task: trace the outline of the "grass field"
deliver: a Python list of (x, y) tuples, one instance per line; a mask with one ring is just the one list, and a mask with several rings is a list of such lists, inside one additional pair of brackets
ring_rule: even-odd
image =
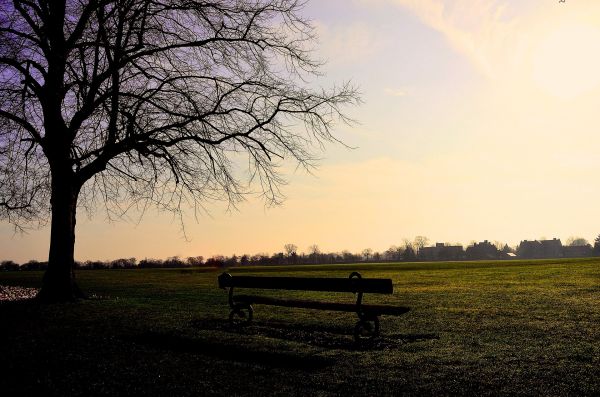
[[(381, 317), (382, 338), (369, 348), (355, 347), (352, 335), (355, 314), (260, 306), (255, 307), (254, 325), (238, 331), (227, 326), (228, 309), (226, 292), (215, 287), (218, 272), (203, 270), (115, 270), (79, 271), (79, 284), (96, 298), (79, 303), (43, 306), (28, 301), (0, 303), (0, 389), (3, 395), (212, 395), (527, 395), (600, 395), (600, 258), (576, 260), (352, 265), (235, 269), (231, 271), (275, 275), (347, 277), (351, 271), (359, 270), (364, 277), (392, 277), (395, 291), (393, 296), (365, 295), (366, 302), (410, 306), (412, 311), (400, 317)], [(41, 272), (0, 273), (0, 285), (40, 286)], [(303, 296), (318, 300), (353, 301), (352, 294), (294, 293), (265, 292), (275, 296)]]

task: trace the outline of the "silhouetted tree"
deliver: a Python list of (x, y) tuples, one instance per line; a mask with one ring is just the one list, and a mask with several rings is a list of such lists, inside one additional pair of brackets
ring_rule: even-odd
[(354, 255), (348, 250), (343, 250), (341, 253), (342, 260), (347, 263), (353, 262), (354, 260)]
[(402, 249), (402, 248), (392, 245), (389, 249), (385, 251), (384, 256), (385, 259), (390, 261), (394, 261), (399, 260), (401, 259)]
[[(154, 1), (150, 0), (2, 0), (0, 4), (0, 216), (21, 228), (52, 219), (48, 266), (39, 297), (49, 301), (66, 301), (82, 296), (73, 278), (76, 213), (78, 206), (92, 211), (100, 201), (111, 218), (119, 218), (137, 202), (141, 209), (153, 204), (182, 216), (182, 205), (196, 209), (204, 199), (223, 199), (234, 203), (244, 195), (246, 183), (236, 175), (247, 175), (261, 187), (267, 202), (276, 203), (283, 199), (278, 188), (283, 181), (277, 167), (284, 156), (308, 167), (313, 166), (312, 144), (335, 140), (330, 131), (335, 120), (347, 121), (339, 106), (357, 101), (356, 91), (347, 84), (329, 91), (312, 89), (307, 79), (321, 67), (308, 49), (315, 36), (312, 25), (300, 15), (302, 0), (251, 0), (206, 2), (193, 0)], [(246, 156), (249, 173), (235, 173), (234, 167), (242, 155)]]
[(594, 242), (593, 253), (593, 255), (598, 256), (600, 256), (600, 235), (599, 235), (595, 238)]
[(313, 244), (309, 246), (308, 249), (309, 254), (316, 254), (320, 253), (320, 249), (317, 244)]
[(113, 269), (129, 269), (137, 267), (137, 262), (135, 258), (122, 258), (111, 261), (110, 266)]
[(416, 253), (413, 244), (410, 240), (404, 238), (403, 243), (403, 248), (402, 259), (406, 261), (412, 261), (416, 260)]
[(428, 245), (429, 240), (427, 237), (423, 236), (416, 236), (413, 243), (413, 249), (418, 253), (420, 249)]
[(313, 263), (317, 263), (318, 261), (318, 257), (321, 251), (320, 250), (317, 244), (313, 244), (308, 247), (309, 258), (310, 257), (311, 258), (311, 262)]
[(364, 248), (362, 252), (362, 257), (364, 261), (368, 261), (371, 257), (373, 253), (373, 250), (370, 248)]
[(508, 244), (504, 244), (504, 245), (501, 250), (502, 253), (505, 254), (514, 253), (515, 251), (516, 250), (508, 246)]
[(225, 258), (224, 262), (226, 267), (234, 267), (238, 265), (238, 258), (235, 254), (228, 258)]
[(46, 266), (48, 265), (44, 262), (40, 262), (35, 260), (31, 260), (26, 263), (22, 265), (21, 264), (21, 269), (26, 270), (45, 270)]
[(193, 257), (188, 257), (186, 260), (189, 266), (202, 266), (204, 263), (204, 257), (202, 256), (197, 256)]
[(585, 238), (579, 237), (569, 237), (566, 242), (566, 245), (569, 246), (585, 246), (589, 244), (589, 243)]
[(298, 249), (297, 245), (290, 243), (284, 245), (284, 249), (286, 253), (287, 256), (290, 257), (293, 255), (297, 253), (297, 249)]
[(163, 261), (159, 259), (152, 259), (146, 258), (142, 260), (141, 260), (138, 265), (141, 268), (158, 268), (163, 267)]
[(408, 261), (414, 261), (418, 258), (417, 257), (416, 253), (412, 245), (406, 246), (403, 253), (403, 260)]
[[(109, 264), (101, 261), (93, 261), (89, 260), (84, 262), (83, 267), (89, 269), (107, 269), (109, 268)], [(140, 261), (139, 266), (140, 268), (149, 267), (151, 266), (146, 266), (148, 262), (147, 263), (147, 259)]]
[(495, 240), (493, 243), (493, 244), (496, 248), (498, 251), (502, 251), (504, 247), (506, 244), (498, 240)]
[(225, 267), (227, 259), (226, 257), (219, 255), (206, 259), (206, 266), (220, 268)]
[(5, 260), (1, 262), (0, 263), (0, 270), (9, 271), (13, 271), (20, 270), (20, 265), (17, 263), (11, 260)]

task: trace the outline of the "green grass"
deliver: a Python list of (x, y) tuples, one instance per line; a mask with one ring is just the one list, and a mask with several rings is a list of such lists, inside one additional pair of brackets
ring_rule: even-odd
[[(73, 304), (40, 306), (30, 302), (6, 302), (0, 304), (0, 389), (4, 395), (199, 395), (454, 395), (600, 395), (600, 259), (569, 260), (345, 265), (235, 269), (230, 272), (300, 276), (347, 277), (351, 271), (359, 270), (363, 276), (393, 278), (394, 296), (365, 295), (366, 302), (410, 306), (412, 311), (400, 317), (381, 318), (383, 338), (369, 348), (356, 348), (351, 334), (356, 319), (354, 314), (261, 306), (255, 307), (255, 324), (240, 331), (227, 327), (227, 293), (216, 286), (218, 272), (170, 270), (115, 270), (79, 271), (78, 280), (83, 289), (101, 298)], [(40, 286), (41, 272), (0, 273), (0, 285)], [(299, 297), (322, 300), (353, 301), (351, 294), (264, 291), (272, 296)]]

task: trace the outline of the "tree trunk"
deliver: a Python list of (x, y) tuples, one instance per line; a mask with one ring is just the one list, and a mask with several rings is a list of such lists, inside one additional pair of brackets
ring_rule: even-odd
[(73, 301), (85, 297), (76, 284), (74, 270), (74, 257), (76, 214), (77, 201), (80, 187), (73, 177), (73, 173), (69, 169), (62, 173), (52, 172), (51, 213), (51, 231), (48, 267), (44, 275), (42, 288), (38, 295), (38, 299), (44, 302), (64, 302)]

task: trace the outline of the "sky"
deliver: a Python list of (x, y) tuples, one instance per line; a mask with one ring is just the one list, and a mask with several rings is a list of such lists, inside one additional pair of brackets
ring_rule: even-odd
[[(100, 209), (90, 218), (80, 211), (77, 226), (76, 259), (155, 258), (266, 253), (281, 252), (285, 243), (295, 243), (303, 253), (314, 243), (327, 252), (347, 250), (358, 253), (367, 247), (379, 252), (417, 235), (427, 236), (431, 242), (468, 243), (487, 239), (515, 245), (525, 239), (583, 237), (591, 241), (600, 233), (600, 184), (597, 177), (600, 166), (600, 131), (599, 125), (600, 82), (600, 2), (579, 0), (517, 0), (505, 1), (473, 0), (312, 0), (303, 11), (313, 22), (319, 36), (315, 56), (327, 60), (320, 83), (327, 86), (349, 80), (361, 88), (363, 104), (346, 110), (357, 124), (336, 126), (335, 135), (354, 149), (329, 144), (318, 169), (311, 174), (298, 170), (288, 174), (288, 183), (283, 190), (288, 199), (279, 207), (267, 207), (257, 198), (251, 197), (232, 212), (220, 203), (207, 204), (209, 214), (185, 217), (185, 236), (178, 220), (167, 214), (149, 211), (144, 218), (109, 223)], [(16, 235), (9, 224), (0, 223), (0, 258), (20, 261), (47, 259), (49, 227)]]

